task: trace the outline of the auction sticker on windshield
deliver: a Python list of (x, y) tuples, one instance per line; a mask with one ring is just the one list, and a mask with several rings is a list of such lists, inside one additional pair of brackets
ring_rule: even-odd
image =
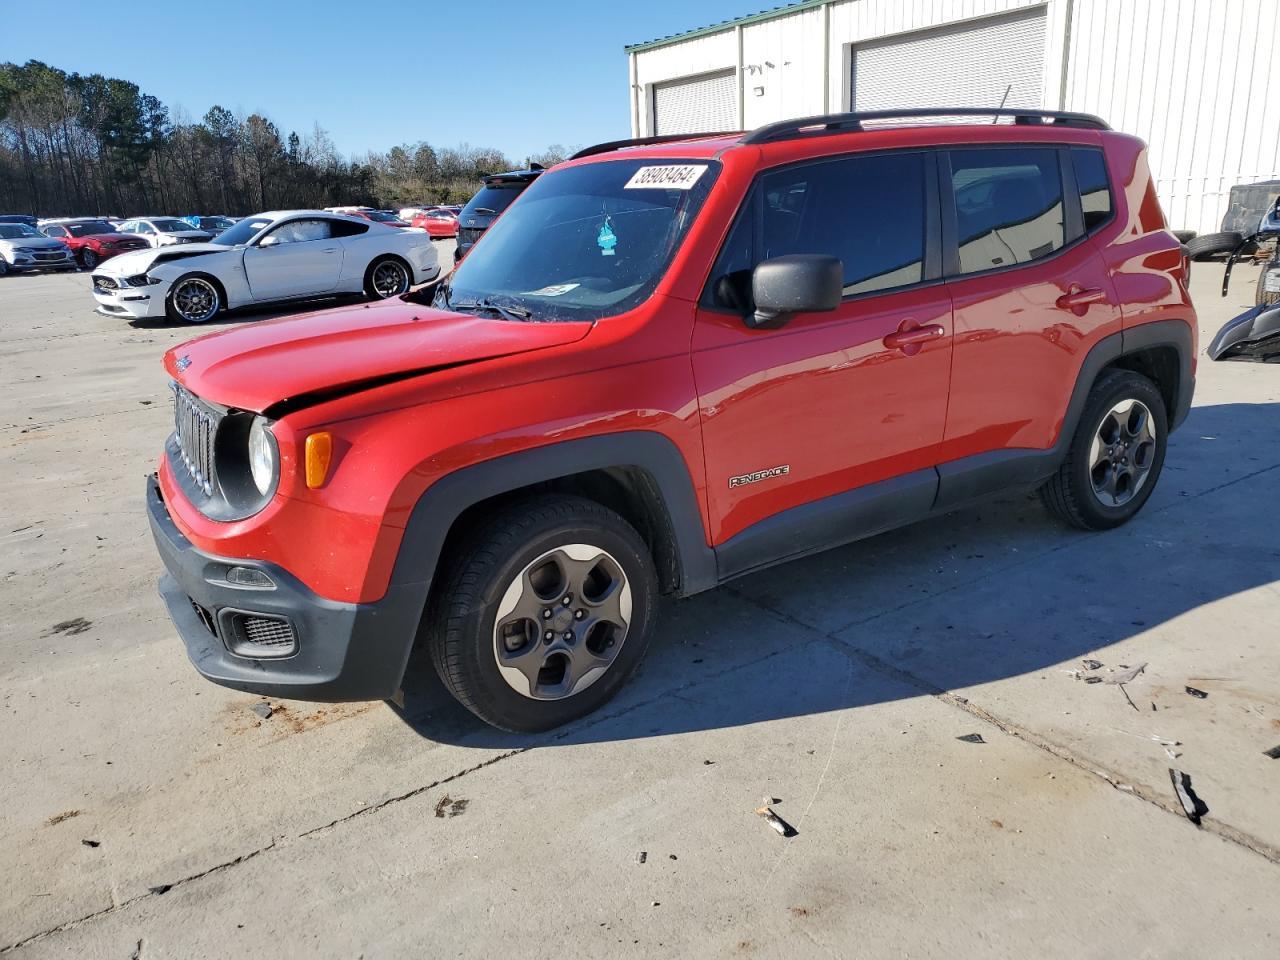
[(648, 188), (689, 190), (706, 170), (707, 165), (662, 165), (640, 167), (624, 186), (625, 189), (643, 189)]

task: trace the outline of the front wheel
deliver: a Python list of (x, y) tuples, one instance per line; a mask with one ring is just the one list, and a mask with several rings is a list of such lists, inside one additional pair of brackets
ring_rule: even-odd
[(1258, 278), (1255, 299), (1255, 305), (1268, 305), (1280, 303), (1280, 261), (1273, 260), (1264, 265), (1263, 269)]
[(365, 281), (365, 293), (371, 299), (386, 299), (406, 293), (411, 285), (411, 278), (408, 266), (396, 257), (384, 257), (374, 261), (370, 266)]
[(1113, 368), (1102, 375), (1093, 387), (1063, 463), (1039, 492), (1049, 511), (1071, 525), (1088, 530), (1104, 530), (1119, 526), (1135, 516), (1150, 496), (1161, 473), (1167, 445), (1167, 414), (1162, 394), (1148, 378), (1132, 371)]
[(81, 253), (81, 263), (84, 269), (91, 270), (97, 266), (100, 261), (96, 252), (91, 249), (85, 248)]
[(643, 539), (622, 517), (593, 501), (573, 496), (543, 496), (515, 505), (477, 529), (454, 557), (453, 576), (432, 606), (428, 643), (438, 675), (459, 701), (488, 724), (513, 732), (536, 732), (556, 727), (595, 711), (615, 695), (642, 659), (649, 640), (658, 590), (654, 565)]
[(165, 302), (167, 316), (173, 320), (191, 323), (202, 323), (213, 319), (222, 308), (221, 295), (217, 287), (208, 277), (192, 274), (179, 278), (171, 288)]

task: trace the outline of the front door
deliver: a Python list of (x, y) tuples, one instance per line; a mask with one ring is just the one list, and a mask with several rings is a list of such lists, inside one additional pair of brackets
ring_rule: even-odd
[[(275, 228), (244, 252), (244, 267), (254, 300), (266, 300), (322, 294), (333, 290), (338, 285), (343, 259), (343, 249), (340, 242), (332, 236), (331, 221), (321, 218), (309, 218), (289, 221)], [(272, 242), (264, 243), (268, 238), (275, 238)]]
[[(841, 539), (852, 508), (857, 525), (883, 520), (888, 527), (929, 509), (936, 489), (935, 465), (944, 430), (951, 360), (951, 300), (941, 280), (934, 157), (925, 151), (850, 156), (786, 167), (763, 175), (752, 189), (718, 261), (695, 323), (693, 362), (703, 426), (710, 517), (724, 575)], [(798, 314), (779, 330), (753, 330), (744, 325), (752, 268), (760, 261), (790, 253), (823, 253), (842, 259), (846, 296), (835, 312)], [(736, 536), (752, 549), (724, 551)]]

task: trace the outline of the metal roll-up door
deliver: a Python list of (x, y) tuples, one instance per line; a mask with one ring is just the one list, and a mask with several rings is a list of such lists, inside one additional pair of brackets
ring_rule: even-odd
[(945, 106), (998, 106), (1003, 100), (1007, 107), (1041, 108), (1043, 99), (1046, 17), (1043, 6), (1025, 12), (856, 44), (852, 47), (851, 105), (857, 111)]
[(654, 128), (657, 135), (705, 132), (731, 131), (738, 129), (737, 112), (737, 87), (735, 71), (731, 70), (658, 84), (653, 87)]

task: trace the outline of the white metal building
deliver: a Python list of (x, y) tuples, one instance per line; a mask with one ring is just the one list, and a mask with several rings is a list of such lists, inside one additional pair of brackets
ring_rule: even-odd
[(1172, 227), (1211, 232), (1220, 229), (1231, 185), (1280, 178), (1280, 96), (1270, 78), (1270, 61), (1280, 46), (1280, 0), (805, 0), (779, 8), (625, 48), (630, 61), (632, 135), (748, 129), (776, 120), (841, 111), (924, 106), (1010, 106), (1085, 111), (1147, 141), (1162, 203)]

